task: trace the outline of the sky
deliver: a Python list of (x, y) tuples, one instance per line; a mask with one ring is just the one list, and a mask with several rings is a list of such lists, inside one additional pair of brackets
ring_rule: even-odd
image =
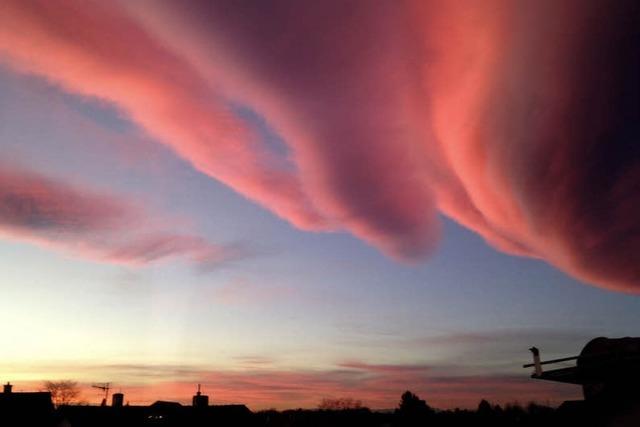
[(325, 398), (352, 397), (375, 409), (393, 408), (407, 388), (438, 408), (475, 407), (482, 397), (497, 403), (538, 401), (553, 404), (581, 397), (579, 387), (530, 380), (528, 347), (538, 346), (544, 359), (577, 354), (592, 337), (634, 336), (639, 319), (640, 235), (639, 62), (639, 8), (631, 2), (518, 2), (491, 0), (481, 4), (432, 1), (273, 1), (105, 2), (5, 0), (0, 7), (0, 337), (0, 380), (14, 382), (16, 391), (39, 389), (43, 380), (74, 379), (82, 385), (84, 402), (99, 403), (101, 396), (90, 384), (110, 381), (132, 405), (163, 399), (188, 403), (199, 382), (213, 403), (246, 403), (251, 409), (315, 407)]

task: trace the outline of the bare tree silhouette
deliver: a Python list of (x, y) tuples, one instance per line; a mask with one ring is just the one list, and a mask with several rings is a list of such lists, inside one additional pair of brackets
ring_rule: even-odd
[(57, 407), (70, 404), (76, 402), (80, 392), (77, 382), (70, 380), (60, 380), (58, 381), (45, 381), (43, 384), (44, 388), (51, 393), (51, 397), (54, 404)]

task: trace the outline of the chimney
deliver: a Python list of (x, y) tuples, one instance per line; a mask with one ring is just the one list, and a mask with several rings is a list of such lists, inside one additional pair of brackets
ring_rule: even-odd
[(207, 407), (209, 403), (209, 399), (207, 395), (202, 395), (201, 390), (201, 386), (199, 383), (198, 386), (197, 392), (195, 396), (193, 396), (192, 402), (192, 406), (195, 407)]
[(8, 382), (9, 383), (5, 384), (3, 388), (4, 394), (8, 394), (12, 393), (12, 389), (13, 385), (12, 385)]
[(124, 397), (123, 393), (114, 393), (112, 396), (112, 407), (123, 407)]

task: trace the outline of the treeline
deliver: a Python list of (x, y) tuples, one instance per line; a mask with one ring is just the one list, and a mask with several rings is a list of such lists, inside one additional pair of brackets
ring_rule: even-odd
[(502, 406), (492, 404), (485, 400), (481, 401), (476, 410), (436, 410), (416, 395), (408, 391), (402, 395), (399, 405), (394, 411), (378, 412), (362, 406), (360, 401), (347, 398), (331, 400), (324, 399), (316, 410), (305, 410), (301, 409), (280, 411), (272, 410), (260, 411), (255, 414), (257, 425), (267, 427), (345, 427), (350, 426), (391, 427), (455, 427), (486, 426), (499, 427), (522, 426), (559, 426), (574, 425), (570, 422), (577, 420), (575, 413), (570, 413), (547, 406), (531, 403), (523, 406), (515, 403)]

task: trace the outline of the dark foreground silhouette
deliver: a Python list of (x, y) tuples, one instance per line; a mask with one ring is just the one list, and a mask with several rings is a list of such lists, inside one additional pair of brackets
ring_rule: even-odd
[(170, 426), (182, 427), (199, 426), (266, 426), (281, 427), (306, 426), (390, 426), (538, 426), (571, 425), (564, 423), (562, 411), (547, 407), (531, 404), (524, 408), (518, 405), (494, 406), (483, 400), (477, 410), (436, 411), (411, 392), (404, 393), (399, 406), (395, 411), (376, 412), (364, 407), (349, 409), (288, 410), (282, 411), (269, 410), (252, 413), (245, 405), (184, 406), (178, 403), (158, 401), (148, 406), (97, 406), (63, 405), (54, 409), (48, 392), (35, 393), (12, 393), (11, 397), (4, 396), (0, 401), (0, 425), (9, 427), (18, 426), (41, 426), (45, 427)]
[(243, 405), (184, 406), (176, 402), (159, 401), (149, 406), (98, 406), (64, 405), (54, 409), (49, 392), (27, 393), (5, 393), (0, 400), (0, 425), (9, 427), (28, 426), (57, 427), (163, 426), (188, 427), (194, 426), (283, 427), (334, 427), (360, 426), (383, 427), (436, 426), (450, 427), (465, 426), (572, 426), (576, 425), (589, 426), (631, 425), (638, 424), (611, 424), (608, 419), (600, 417), (599, 413), (574, 402), (567, 403), (557, 409), (532, 403), (524, 407), (514, 404), (503, 407), (482, 400), (476, 410), (438, 410), (431, 408), (423, 399), (408, 391), (403, 394), (398, 409), (378, 413), (365, 407), (346, 409), (290, 410), (280, 411), (272, 410), (253, 412)]
[[(7, 383), (0, 397), (0, 426), (82, 427), (195, 426), (315, 427), (366, 426), (376, 427), (461, 426), (546, 426), (640, 427), (640, 338), (628, 338), (610, 339), (601, 337), (590, 341), (579, 355), (542, 362), (538, 348), (531, 348), (534, 358), (533, 363), (524, 366), (536, 368), (531, 378), (582, 385), (585, 400), (564, 402), (559, 408), (553, 408), (532, 403), (526, 406), (512, 405), (501, 407), (482, 399), (476, 410), (436, 410), (410, 391), (403, 393), (397, 408), (386, 412), (374, 411), (361, 406), (359, 401), (347, 398), (333, 400), (325, 399), (317, 410), (262, 411), (253, 413), (245, 405), (209, 405), (209, 397), (201, 393), (199, 385), (190, 407), (174, 402), (159, 401), (147, 406), (125, 406), (123, 393), (113, 393), (111, 406), (106, 406), (109, 384), (97, 386), (106, 391), (102, 406), (67, 405), (67, 399), (75, 394), (73, 381), (48, 382), (50, 392), (14, 393), (11, 384)], [(542, 366), (572, 360), (576, 361), (575, 366), (544, 371)]]

